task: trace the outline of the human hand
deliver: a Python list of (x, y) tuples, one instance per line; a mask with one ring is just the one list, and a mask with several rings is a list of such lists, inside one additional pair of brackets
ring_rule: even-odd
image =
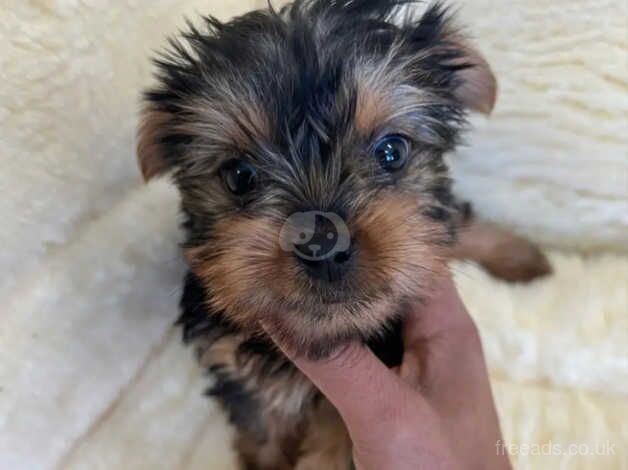
[(508, 456), (496, 452), (496, 445), (502, 438), (479, 336), (475, 325), (459, 297), (451, 278), (440, 283), (437, 293), (429, 302), (409, 314), (403, 325), (404, 353), (401, 367), (390, 371), (365, 345), (351, 344), (324, 361), (312, 361), (286, 353), (303, 373), (322, 391), (338, 410), (347, 427), (353, 443), (354, 464), (358, 470), (379, 470), (383, 468), (406, 469), (511, 469)]

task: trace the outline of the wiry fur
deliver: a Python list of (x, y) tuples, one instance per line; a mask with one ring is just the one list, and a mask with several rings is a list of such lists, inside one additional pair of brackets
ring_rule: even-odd
[[(487, 64), (453, 27), (446, 9), (436, 4), (422, 16), (397, 19), (400, 8), (411, 0), (299, 0), (281, 10), (255, 11), (224, 24), (209, 16), (199, 28), (191, 26), (158, 61), (158, 85), (145, 94), (144, 123), (140, 130), (138, 152), (141, 168), (147, 178), (170, 170), (181, 193), (187, 238), (184, 247), (190, 268), (182, 301), (184, 337), (196, 343), (200, 362), (214, 373), (217, 382), (209, 392), (223, 402), (240, 431), (238, 445), (247, 468), (341, 468), (348, 466), (348, 450), (321, 443), (321, 421), (341, 423), (335, 414), (310, 383), (275, 349), (260, 326), (263, 321), (289, 348), (315, 358), (327, 355), (340, 344), (353, 339), (367, 342), (390, 366), (400, 361), (399, 323), (406, 305), (424, 299), (433, 280), (444, 271), (462, 221), (470, 218), (452, 196), (443, 154), (457, 145), (467, 110), (491, 111), (495, 100), (496, 82)], [(279, 248), (280, 229), (291, 213), (312, 210), (337, 213), (346, 221), (359, 251), (352, 275), (334, 284), (313, 281), (291, 255)], [(382, 170), (371, 154), (374, 143), (388, 134), (402, 135), (410, 141), (411, 156), (404, 170), (394, 176)], [(234, 158), (246, 160), (257, 169), (260, 183), (253, 193), (236, 197), (227, 191), (218, 173), (222, 163)]]

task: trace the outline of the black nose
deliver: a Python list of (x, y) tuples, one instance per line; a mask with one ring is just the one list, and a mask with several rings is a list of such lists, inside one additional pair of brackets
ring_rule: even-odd
[(296, 253), (297, 257), (303, 266), (307, 274), (314, 279), (332, 282), (341, 280), (354, 264), (354, 251), (352, 246), (347, 250), (342, 252), (332, 253), (322, 259), (307, 259), (300, 256)]

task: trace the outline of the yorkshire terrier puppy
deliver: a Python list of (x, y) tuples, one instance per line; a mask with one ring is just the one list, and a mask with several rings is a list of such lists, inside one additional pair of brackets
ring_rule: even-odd
[(201, 28), (190, 25), (181, 38), (171, 40), (169, 50), (157, 59), (157, 85), (146, 92), (138, 149), (139, 162), (145, 179), (169, 172), (181, 193), (186, 239), (183, 247), (189, 266), (181, 302), (184, 340), (195, 344), (200, 364), (212, 372), (215, 380), (208, 394), (220, 400), (237, 430), (237, 448), (246, 469), (350, 469), (350, 442), (336, 411), (274, 345), (264, 332), (271, 328), (285, 345), (298, 353), (321, 359), (345, 342), (357, 340), (368, 344), (390, 367), (401, 362), (400, 324), (407, 306), (422, 301), (451, 258), (474, 259), (494, 275), (510, 281), (526, 281), (550, 272), (549, 264), (539, 250), (525, 240), (474, 219), (469, 205), (455, 199), (443, 156), (458, 144), (467, 111), (491, 112), (496, 98), (496, 81), (486, 61), (453, 25), (446, 8), (436, 4), (420, 15), (408, 13), (411, 0), (298, 0), (282, 9), (254, 11), (225, 23), (208, 16)]

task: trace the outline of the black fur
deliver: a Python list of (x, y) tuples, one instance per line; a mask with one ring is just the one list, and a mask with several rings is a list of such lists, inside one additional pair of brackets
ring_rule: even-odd
[(233, 378), (229, 373), (224, 371), (220, 366), (212, 366), (209, 371), (215, 383), (207, 390), (206, 395), (217, 399), (227, 412), (230, 422), (241, 431), (253, 436), (261, 443), (265, 440), (266, 433), (259, 417), (261, 406), (253, 391), (247, 389), (241, 380)]

